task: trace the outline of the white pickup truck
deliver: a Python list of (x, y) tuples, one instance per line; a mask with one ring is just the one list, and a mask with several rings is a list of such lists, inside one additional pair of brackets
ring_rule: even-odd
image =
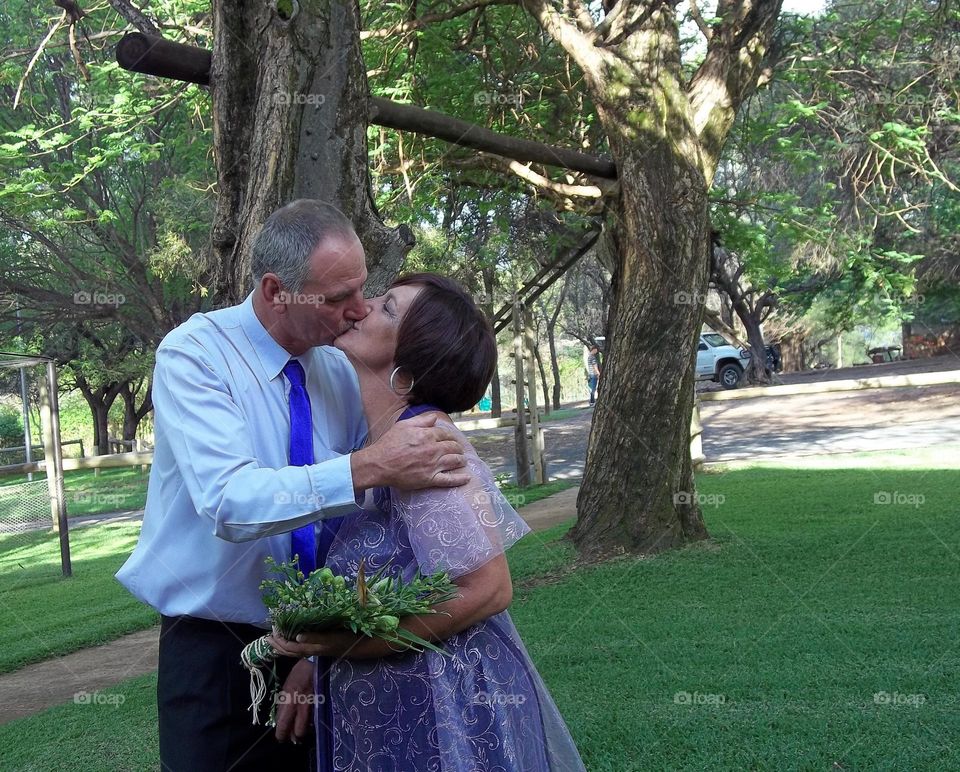
[(746, 350), (730, 345), (721, 335), (713, 332), (701, 333), (698, 349), (696, 365), (696, 376), (698, 380), (710, 380), (718, 382), (725, 389), (732, 389), (737, 387), (750, 358)]

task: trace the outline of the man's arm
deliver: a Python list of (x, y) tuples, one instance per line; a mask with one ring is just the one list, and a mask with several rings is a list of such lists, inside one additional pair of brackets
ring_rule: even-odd
[(199, 354), (168, 345), (158, 348), (153, 390), (157, 433), (169, 443), (196, 511), (211, 520), (215, 535), (230, 541), (239, 542), (289, 531), (316, 520), (348, 513), (356, 507), (355, 494), (372, 486), (391, 485), (409, 489), (438, 485), (464, 484), (470, 475), (452, 471), (463, 465), (462, 448), (448, 429), (433, 426), (434, 416), (417, 417), (392, 428), (377, 443), (357, 453), (306, 466), (287, 466), (277, 469), (262, 466), (253, 449), (248, 420), (220, 376)]
[(157, 439), (163, 438), (169, 444), (195, 509), (200, 515), (210, 519), (215, 535), (230, 541), (239, 542), (289, 531), (318, 519), (344, 514), (356, 507), (348, 457), (344, 456), (308, 466), (287, 466), (277, 469), (262, 466), (254, 450), (249, 422), (222, 379), (200, 354), (172, 346), (161, 346), (157, 353), (153, 391)]

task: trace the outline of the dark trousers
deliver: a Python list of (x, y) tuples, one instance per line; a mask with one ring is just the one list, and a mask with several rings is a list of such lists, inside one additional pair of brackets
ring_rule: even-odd
[[(309, 743), (297, 745), (276, 742), (273, 728), (265, 725), (271, 706), (273, 684), (268, 674), (268, 696), (261, 705), (259, 726), (253, 724), (250, 709), (250, 677), (240, 660), (241, 648), (267, 632), (252, 625), (218, 622), (190, 617), (163, 617), (161, 623), (157, 692), (161, 767), (164, 772), (249, 772), (276, 769), (286, 772), (305, 772), (310, 768)], [(293, 659), (282, 657), (276, 663), (281, 684), (295, 663)]]

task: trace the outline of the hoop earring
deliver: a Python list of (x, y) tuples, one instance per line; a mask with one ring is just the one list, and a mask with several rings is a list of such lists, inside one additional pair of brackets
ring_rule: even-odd
[(411, 382), (408, 388), (404, 391), (398, 391), (395, 385), (394, 380), (401, 367), (396, 367), (392, 372), (389, 379), (389, 384), (392, 391), (399, 396), (406, 396), (410, 394), (414, 386), (414, 381)]

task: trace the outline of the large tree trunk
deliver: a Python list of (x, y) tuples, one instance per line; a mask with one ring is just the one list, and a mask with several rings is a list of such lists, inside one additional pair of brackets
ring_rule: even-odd
[(619, 263), (613, 277), (613, 299), (606, 336), (603, 388), (598, 399), (590, 435), (584, 479), (578, 499), (578, 521), (571, 535), (580, 551), (589, 555), (623, 551), (658, 552), (707, 535), (697, 502), (690, 456), (690, 419), (694, 398), (694, 363), (703, 307), (673, 302), (678, 292), (695, 298), (706, 286), (709, 246), (706, 185), (695, 158), (685, 157), (672, 148), (661, 146), (644, 151), (629, 140), (629, 123), (610, 110), (602, 113), (608, 136), (620, 133), (616, 156), (621, 173), (621, 193), (613, 225)]
[[(352, 0), (300, 0), (299, 4), (244, 3), (239, 0), (213, 0), (214, 51), (211, 71), (214, 141), (220, 187), (212, 233), (213, 258), (217, 267), (214, 291), (219, 305), (239, 302), (249, 289), (250, 250), (253, 238), (266, 217), (280, 205), (299, 197), (318, 198), (336, 205), (352, 220), (367, 254), (369, 292), (380, 293), (395, 274), (414, 239), (406, 225), (392, 230), (382, 223), (372, 201), (369, 181), (366, 135), (369, 108), (367, 82), (359, 45), (359, 6)], [(275, 8), (295, 9), (285, 16)]]
[(707, 196), (721, 149), (740, 105), (756, 84), (762, 59), (780, 8), (780, 0), (720, 0), (703, 63), (688, 83), (680, 61), (679, 24), (673, 4), (656, 0), (607, 0), (599, 5), (606, 18), (595, 24), (581, 0), (569, 0), (562, 8), (548, 0), (522, 0), (523, 4), (580, 67), (617, 165), (620, 188), (612, 210), (613, 268), (612, 304), (607, 326), (603, 382), (589, 438), (585, 473), (578, 500), (578, 521), (571, 534), (579, 551), (589, 557), (629, 551), (656, 552), (707, 536), (697, 501), (690, 455), (690, 425), (694, 396), (694, 366), (703, 306), (674, 301), (680, 292), (689, 297), (705, 297), (711, 249)]

